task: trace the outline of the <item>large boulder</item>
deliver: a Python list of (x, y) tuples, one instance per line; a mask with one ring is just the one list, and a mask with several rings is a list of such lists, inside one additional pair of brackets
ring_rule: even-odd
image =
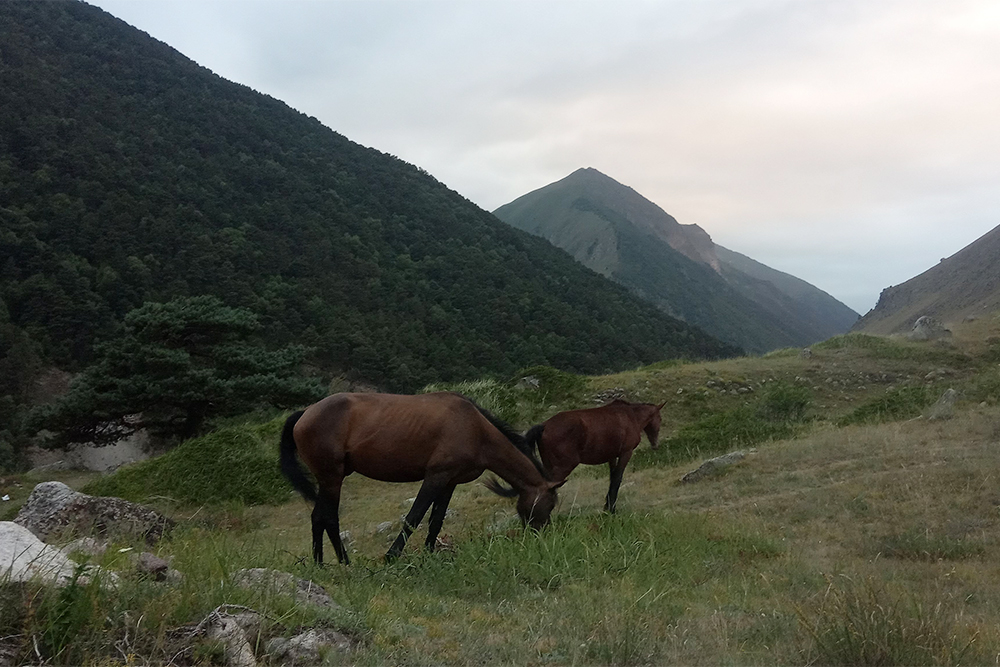
[(251, 568), (235, 571), (230, 578), (236, 586), (268, 594), (279, 593), (291, 594), (299, 604), (309, 605), (323, 609), (339, 609), (340, 607), (329, 595), (323, 587), (309, 580), (300, 579), (289, 573), (265, 568)]
[(39, 484), (35, 487), (14, 521), (29, 530), (42, 540), (65, 539), (78, 535), (94, 535), (107, 539), (143, 537), (148, 544), (155, 544), (173, 525), (173, 521), (151, 509), (119, 498), (91, 496), (74, 491), (63, 483), (53, 481)]
[(21, 583), (29, 581), (36, 581), (61, 585), (71, 581), (77, 564), (68, 558), (57, 548), (46, 544), (25, 527), (13, 522), (0, 522), (0, 583)]
[(953, 333), (945, 327), (939, 320), (929, 316), (921, 316), (916, 320), (912, 329), (908, 335), (909, 339), (915, 341), (931, 341), (951, 337)]

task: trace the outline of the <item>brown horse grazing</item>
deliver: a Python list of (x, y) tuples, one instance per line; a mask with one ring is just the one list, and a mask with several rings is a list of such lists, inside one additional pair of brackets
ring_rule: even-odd
[[(427, 550), (433, 550), (455, 485), (475, 480), (488, 468), (513, 486), (507, 489), (492, 479), (486, 487), (505, 497), (520, 496), (516, 507), (523, 522), (538, 529), (547, 523), (557, 500), (556, 489), (562, 484), (550, 482), (542, 472), (542, 467), (519, 434), (466, 397), (449, 392), (419, 395), (361, 394), (342, 393), (328, 397), (286, 419), (281, 441), (280, 464), (282, 472), (305, 498), (316, 503), (312, 515), (313, 556), (316, 564), (323, 564), (323, 530), (327, 533), (341, 563), (350, 563), (340, 536), (339, 505), (343, 478), (354, 472), (385, 482), (423, 482), (400, 533), (384, 557), (389, 561), (400, 555), (408, 538), (433, 504), (426, 543)], [(308, 479), (298, 459), (305, 463), (318, 482), (317, 490)]]
[(666, 402), (659, 405), (630, 403), (622, 400), (616, 400), (607, 405), (596, 408), (559, 412), (542, 424), (533, 427), (524, 435), (532, 451), (537, 447), (549, 478), (564, 481), (580, 463), (592, 465), (608, 463), (610, 470), (610, 483), (604, 510), (614, 513), (623, 472), (641, 438), (641, 433), (645, 432), (653, 449), (658, 447), (657, 441), (661, 422), (660, 411)]

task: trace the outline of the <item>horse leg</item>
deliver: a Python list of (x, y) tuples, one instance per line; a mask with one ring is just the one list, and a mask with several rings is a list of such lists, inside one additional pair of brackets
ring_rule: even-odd
[(410, 509), (403, 521), (403, 528), (385, 555), (386, 562), (396, 559), (402, 552), (409, 537), (419, 524), (427, 510), (435, 499), (439, 496), (445, 486), (443, 482), (427, 477), (424, 481)]
[(320, 566), (323, 562), (323, 533), (325, 529), (334, 548), (340, 563), (349, 564), (349, 558), (340, 536), (339, 523), (339, 505), (342, 480), (338, 480), (335, 484), (328, 486), (320, 486), (317, 501), (312, 514), (313, 546), (314, 561)]
[(439, 495), (434, 501), (432, 510), (429, 521), (428, 534), (425, 545), (427, 550), (433, 552), (436, 545), (436, 540), (441, 528), (450, 500), (457, 485), (452, 484), (444, 488)]
[(628, 463), (632, 455), (632, 451), (628, 450), (615, 460), (609, 462), (610, 474), (610, 479), (609, 490), (606, 499), (605, 510), (614, 515), (616, 508), (616, 502), (624, 470)]

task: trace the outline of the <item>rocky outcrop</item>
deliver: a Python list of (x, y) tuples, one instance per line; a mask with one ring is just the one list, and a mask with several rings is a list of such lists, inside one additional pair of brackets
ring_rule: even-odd
[(929, 316), (921, 316), (915, 322), (907, 337), (913, 341), (931, 341), (951, 337), (952, 333), (938, 320)]
[(682, 477), (680, 481), (688, 483), (698, 481), (744, 459), (746, 455), (743, 451), (735, 451), (703, 462), (699, 468), (689, 472)]
[(173, 521), (151, 509), (119, 498), (91, 496), (74, 491), (63, 483), (52, 481), (37, 485), (20, 511), (14, 521), (32, 532), (41, 540), (50, 541), (55, 538), (67, 538), (77, 535), (97, 536), (106, 539), (143, 537), (148, 544), (155, 544), (173, 525)]

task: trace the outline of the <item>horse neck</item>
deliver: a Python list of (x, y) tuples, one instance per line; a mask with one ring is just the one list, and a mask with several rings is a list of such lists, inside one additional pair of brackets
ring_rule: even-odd
[(547, 481), (538, 470), (529, 458), (517, 449), (515, 445), (502, 436), (492, 438), (485, 449), (486, 455), (486, 467), (510, 484), (519, 491), (529, 488), (541, 486)]
[(647, 426), (649, 422), (658, 411), (655, 405), (647, 404), (633, 404), (629, 406), (633, 420), (643, 429)]

